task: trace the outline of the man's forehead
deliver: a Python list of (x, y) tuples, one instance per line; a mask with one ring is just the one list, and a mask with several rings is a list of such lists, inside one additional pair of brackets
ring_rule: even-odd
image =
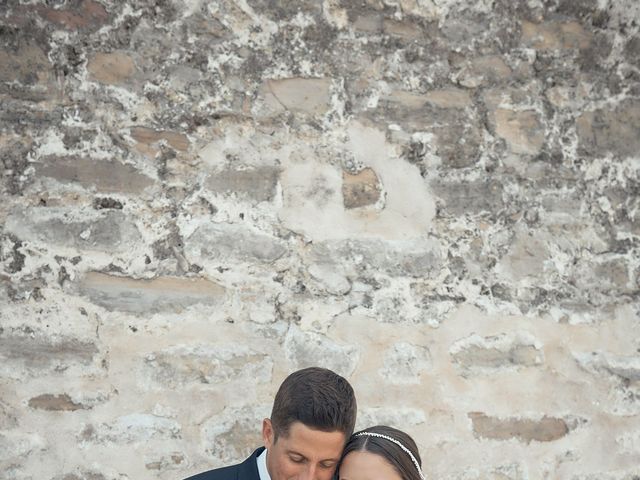
[(290, 427), (286, 435), (282, 436), (288, 450), (295, 451), (306, 456), (311, 452), (323, 453), (330, 457), (334, 456), (336, 451), (339, 456), (345, 444), (346, 437), (344, 433), (338, 430), (329, 432), (314, 429), (299, 422), (294, 422)]

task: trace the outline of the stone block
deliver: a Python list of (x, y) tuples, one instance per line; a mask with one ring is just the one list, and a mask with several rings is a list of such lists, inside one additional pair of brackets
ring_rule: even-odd
[(261, 435), (262, 422), (264, 418), (269, 418), (271, 405), (257, 405), (249, 407), (227, 407), (219, 414), (208, 419), (202, 426), (202, 435), (206, 453), (215, 459), (215, 463), (221, 465), (229, 465), (247, 457), (259, 446), (264, 444)]
[(31, 398), (28, 403), (30, 408), (51, 411), (73, 411), (87, 408), (87, 407), (79, 403), (74, 402), (68, 394), (44, 394)]
[(317, 281), (321, 286), (325, 290), (329, 293), (336, 295), (343, 295), (349, 292), (351, 288), (351, 284), (347, 277), (336, 270), (332, 264), (322, 263), (315, 263), (310, 265), (308, 270), (313, 279)]
[(390, 276), (433, 277), (438, 273), (442, 265), (441, 245), (436, 241), (427, 238), (403, 241), (361, 240), (327, 241), (317, 243), (311, 251), (311, 256), (320, 263), (333, 264), (337, 272), (345, 272), (350, 270), (350, 264), (352, 270), (361, 274), (383, 273)]
[(624, 258), (616, 258), (600, 263), (595, 266), (594, 277), (605, 288), (609, 287), (615, 290), (627, 293), (631, 293), (633, 291), (637, 291), (634, 285), (630, 282), (629, 265), (628, 259)]
[(456, 81), (461, 85), (468, 88), (476, 88), (482, 85), (489, 85), (508, 80), (512, 73), (510, 69), (502, 57), (495, 55), (488, 55), (475, 58), (467, 62), (455, 76)]
[(41, 162), (34, 164), (37, 176), (52, 178), (62, 183), (79, 185), (87, 189), (103, 193), (114, 193), (139, 194), (146, 188), (154, 184), (154, 180), (141, 172), (132, 165), (110, 160), (102, 160), (80, 157), (67, 157), (52, 156), (43, 158)]
[(53, 338), (48, 338), (41, 335), (27, 336), (8, 332), (0, 335), (0, 356), (4, 365), (3, 370), (21, 365), (31, 370), (54, 370), (63, 371), (71, 366), (89, 366), (94, 362), (99, 352), (97, 345), (90, 341), (67, 337)]
[(52, 23), (71, 31), (87, 29), (94, 30), (107, 23), (109, 19), (109, 14), (101, 3), (94, 0), (82, 0), (79, 5), (69, 8), (62, 8), (58, 9), (41, 6), (36, 7), (40, 16)]
[(355, 174), (343, 171), (343, 180), (342, 193), (345, 208), (349, 209), (362, 207), (370, 205), (375, 205), (379, 200), (381, 195), (382, 187), (378, 178), (374, 170), (370, 168), (366, 168)]
[(264, 383), (270, 381), (273, 368), (273, 361), (270, 356), (239, 345), (219, 346), (198, 345), (194, 346), (178, 346), (149, 354), (144, 358), (145, 372), (158, 384), (165, 387), (173, 388), (197, 385), (209, 385), (218, 386), (225, 383), (237, 381), (249, 381), (253, 383)]
[(574, 353), (573, 356), (579, 367), (592, 375), (593, 384), (600, 385), (606, 389), (607, 393), (606, 397), (607, 401), (602, 407), (605, 411), (614, 415), (628, 416), (640, 414), (640, 355), (621, 355), (600, 351)]
[(189, 138), (185, 134), (168, 130), (156, 130), (146, 127), (138, 126), (131, 129), (130, 133), (133, 139), (142, 144), (146, 145), (147, 147), (162, 140), (176, 150), (183, 151), (188, 151), (190, 144)]
[(378, 34), (382, 33), (383, 18), (381, 14), (375, 13), (368, 13), (357, 16), (353, 22), (353, 27), (356, 31), (364, 33)]
[[(428, 121), (427, 115), (431, 112), (426, 108), (429, 106), (445, 109), (460, 109), (471, 106), (472, 102), (470, 94), (464, 90), (456, 88), (433, 89), (425, 93), (418, 93), (401, 90), (394, 90), (384, 97), (384, 102), (388, 103), (394, 109), (400, 108), (406, 111), (416, 113), (421, 112), (423, 116), (423, 121)], [(449, 115), (442, 112), (441, 117), (436, 120), (441, 120)]]
[(541, 365), (544, 361), (544, 354), (539, 343), (530, 334), (519, 333), (510, 335), (504, 334), (491, 337), (482, 337), (475, 335), (459, 340), (452, 345), (449, 351), (453, 362), (459, 369), (463, 377), (472, 374), (490, 374), (498, 370), (507, 370), (525, 367), (532, 367)]
[(551, 254), (547, 246), (549, 244), (553, 244), (553, 239), (540, 232), (529, 232), (521, 229), (516, 231), (514, 237), (507, 253), (500, 261), (497, 267), (497, 271), (513, 281), (516, 282), (529, 278), (541, 277), (545, 272), (545, 262), (551, 259)]
[(575, 21), (570, 21), (564, 22), (558, 21), (554, 21), (538, 24), (527, 21), (522, 21), (522, 42), (527, 46), (540, 50), (584, 49), (588, 48), (592, 40), (592, 35), (589, 31), (585, 30), (581, 24)]
[(75, 218), (70, 209), (50, 208), (30, 208), (25, 210), (12, 212), (7, 218), (5, 226), (5, 231), (32, 243), (37, 243), (51, 248), (52, 246), (76, 249), (82, 251), (96, 251), (119, 252), (131, 251), (133, 245), (137, 244), (141, 239), (140, 233), (135, 225), (121, 210), (103, 210), (86, 215), (81, 219)]
[(504, 206), (503, 191), (503, 187), (499, 180), (488, 179), (482, 180), (456, 182), (432, 181), (431, 187), (435, 194), (443, 200), (445, 204), (442, 212), (446, 214), (455, 216), (467, 214), (473, 215), (501, 210)]
[(424, 38), (424, 34), (419, 25), (405, 20), (402, 21), (388, 18), (385, 18), (382, 22), (382, 29), (385, 34), (406, 40), (419, 40)]
[(624, 48), (624, 53), (629, 63), (637, 65), (640, 63), (640, 34), (629, 38)]
[(431, 128), (436, 138), (436, 153), (442, 160), (443, 166), (451, 168), (463, 168), (473, 166), (479, 157), (479, 151), (482, 141), (482, 131), (472, 122), (467, 121), (463, 123), (454, 123), (442, 125), (438, 125)]
[(15, 53), (5, 47), (0, 52), (0, 82), (18, 82), (24, 84), (33, 84), (48, 80), (49, 76), (52, 72), (52, 67), (45, 53), (42, 48), (34, 43), (26, 43), (20, 45)]
[(640, 100), (629, 100), (619, 104), (615, 109), (599, 109), (584, 113), (577, 119), (576, 124), (580, 150), (584, 153), (601, 156), (611, 153), (624, 157), (636, 157), (640, 149)]
[(431, 369), (432, 365), (430, 350), (426, 347), (405, 342), (399, 342), (394, 344), (383, 352), (383, 367), (379, 370), (379, 374), (390, 384), (404, 385), (419, 384), (420, 380), (421, 374)]
[(512, 152), (520, 154), (536, 155), (540, 152), (545, 140), (545, 130), (538, 113), (532, 110), (522, 111), (516, 111), (504, 109), (497, 109), (493, 114), (495, 125), (497, 135), (504, 139)]
[(129, 55), (123, 52), (117, 52), (107, 53), (97, 52), (89, 61), (87, 65), (87, 69), (92, 79), (104, 84), (111, 85), (122, 85), (134, 75), (136, 68), (133, 58)]
[(544, 416), (540, 419), (520, 418), (504, 418), (491, 417), (479, 412), (474, 412), (467, 414), (472, 422), (475, 437), (497, 440), (506, 440), (515, 439), (528, 444), (532, 441), (543, 442), (549, 442), (557, 440), (565, 436), (569, 433), (569, 427), (563, 418), (559, 418)]
[(469, 92), (465, 90), (454, 88), (446, 88), (444, 89), (432, 90), (426, 93), (425, 98), (427, 102), (437, 107), (445, 109), (453, 108), (454, 109), (461, 109), (472, 106), (473, 103)]
[(180, 439), (182, 435), (180, 424), (172, 419), (146, 413), (131, 413), (117, 418), (113, 421), (95, 426), (89, 424), (84, 427), (78, 438), (82, 443), (105, 444), (112, 443), (121, 444), (138, 444), (148, 442), (155, 439), (170, 440)]
[(202, 278), (174, 277), (159, 277), (151, 279), (137, 279), (106, 274), (98, 272), (90, 272), (80, 279), (76, 286), (77, 292), (81, 295), (86, 297), (92, 302), (110, 311), (121, 311), (138, 315), (162, 312), (180, 312), (189, 307), (196, 304), (212, 305), (219, 304), (225, 295), (225, 289), (218, 284)]
[(286, 254), (288, 250), (285, 243), (279, 239), (249, 228), (243, 225), (231, 224), (204, 224), (195, 230), (195, 232), (185, 239), (185, 253), (190, 262), (197, 263), (204, 261), (215, 262), (221, 265), (228, 265), (234, 262), (262, 262), (269, 263), (274, 261)]
[(285, 78), (283, 79), (271, 79), (266, 81), (261, 90), (261, 93), (265, 101), (272, 109), (276, 110), (285, 109), (293, 112), (314, 115), (320, 115), (326, 113), (330, 106), (330, 91), (331, 79), (327, 78)]
[(338, 343), (323, 334), (309, 331), (304, 331), (295, 326), (291, 325), (285, 337), (284, 348), (285, 355), (293, 370), (314, 366), (321, 366), (332, 370), (343, 376), (348, 377), (353, 373), (358, 363), (359, 357), (358, 348), (352, 345)]
[(13, 195), (17, 194), (22, 191), (25, 186), (29, 184), (31, 180), (27, 174), (28, 169), (30, 169), (29, 154), (33, 146), (33, 142), (29, 139), (22, 139), (15, 137), (5, 140), (0, 137), (0, 193), (6, 192)]
[(276, 195), (280, 172), (280, 168), (268, 166), (261, 167), (252, 167), (244, 169), (233, 169), (229, 168), (219, 171), (211, 173), (206, 181), (206, 188), (217, 194), (235, 194), (240, 199), (249, 199), (257, 202), (272, 201)]

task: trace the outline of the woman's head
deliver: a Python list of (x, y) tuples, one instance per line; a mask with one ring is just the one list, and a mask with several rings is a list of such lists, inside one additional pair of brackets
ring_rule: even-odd
[(376, 426), (354, 433), (346, 444), (338, 471), (338, 480), (367, 480), (374, 477), (386, 480), (424, 480), (421, 469), (421, 461), (416, 444), (409, 435), (392, 427), (384, 426)]

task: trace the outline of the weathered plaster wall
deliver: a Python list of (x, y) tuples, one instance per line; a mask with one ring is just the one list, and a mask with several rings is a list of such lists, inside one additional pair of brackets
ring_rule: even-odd
[(274, 2), (263, 0), (4, 0), (0, 2), (0, 463), (1, 478), (73, 480), (174, 479), (243, 458), (258, 443), (260, 419), (267, 415), (275, 388), (289, 371), (315, 363), (333, 368), (353, 381), (360, 403), (359, 427), (384, 422), (410, 431), (420, 443), (428, 479), (639, 479), (640, 472), (640, 4), (634, 0), (303, 0)]

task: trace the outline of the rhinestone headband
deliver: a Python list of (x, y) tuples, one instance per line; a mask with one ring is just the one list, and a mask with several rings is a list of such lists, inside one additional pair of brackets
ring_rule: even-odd
[(355, 437), (364, 436), (368, 436), (380, 438), (387, 440), (395, 444), (401, 448), (410, 458), (418, 471), (419, 475), (422, 480), (426, 480), (426, 479), (417, 460), (410, 450), (398, 440), (392, 437), (386, 435), (373, 432), (365, 432), (356, 433)]

